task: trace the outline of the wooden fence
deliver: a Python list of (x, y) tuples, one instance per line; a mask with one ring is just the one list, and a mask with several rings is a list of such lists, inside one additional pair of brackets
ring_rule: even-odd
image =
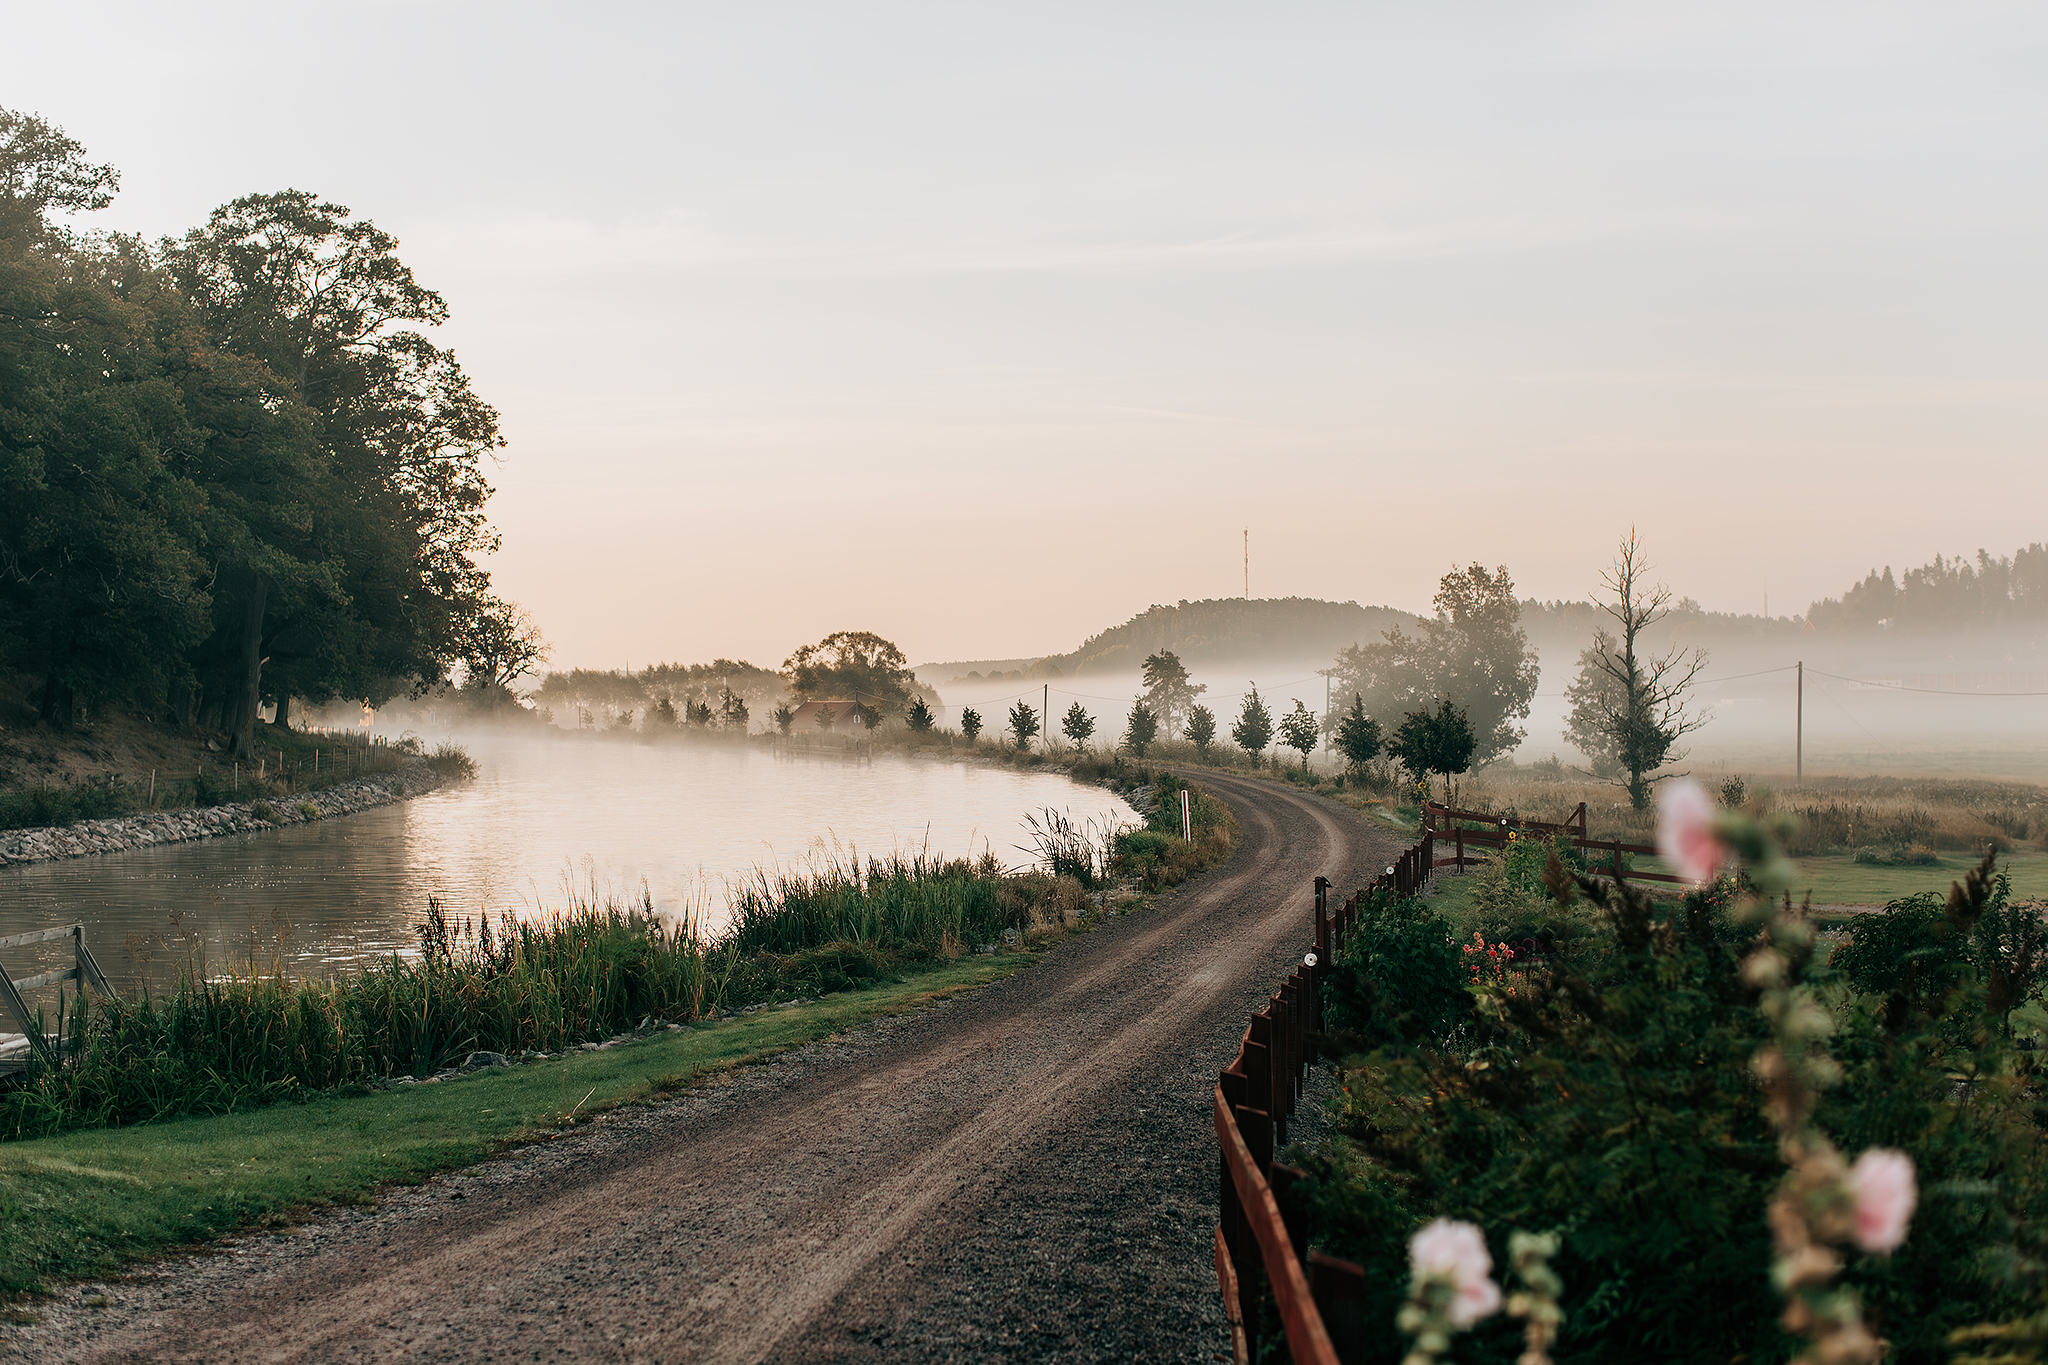
[(1238, 1364), (1272, 1356), (1270, 1336), (1276, 1316), (1287, 1356), (1298, 1365), (1337, 1365), (1363, 1359), (1365, 1282), (1362, 1267), (1307, 1249), (1303, 1219), (1285, 1200), (1288, 1189), (1304, 1172), (1274, 1161), (1274, 1153), (1286, 1143), (1286, 1125), (1300, 1095), (1310, 1061), (1309, 1034), (1321, 1032), (1321, 984), (1358, 917), (1361, 901), (1380, 895), (1402, 898), (1421, 892), (1431, 874), (1433, 841), (1428, 833), (1369, 886), (1331, 913), (1328, 903), (1329, 881), (1315, 878), (1312, 948), (1282, 987), (1248, 1023), (1237, 1058), (1220, 1073), (1212, 1101), (1221, 1156), (1220, 1223), (1215, 1236), (1216, 1265)]
[(1588, 854), (1588, 863), (1597, 870), (1598, 855), (1606, 854), (1613, 876), (1632, 880), (1677, 883), (1683, 880), (1672, 874), (1624, 869), (1621, 861), (1623, 854), (1656, 856), (1655, 846), (1590, 839), (1587, 830), (1587, 804), (1581, 801), (1573, 815), (1561, 823), (1545, 823), (1501, 814), (1454, 809), (1432, 801), (1425, 801), (1423, 812), (1425, 838), (1453, 846), (1451, 857), (1432, 859), (1431, 867), (1454, 867), (1460, 870), (1479, 859), (1466, 855), (1467, 846), (1500, 850), (1519, 838), (1563, 836)]
[[(1425, 803), (1422, 838), (1366, 888), (1331, 912), (1327, 879), (1315, 878), (1312, 947), (1281, 988), (1249, 1022), (1236, 1059), (1220, 1073), (1212, 1102), (1221, 1158), (1220, 1223), (1215, 1235), (1215, 1260), (1238, 1363), (1274, 1358), (1278, 1347), (1297, 1365), (1347, 1365), (1365, 1358), (1365, 1274), (1360, 1266), (1307, 1249), (1305, 1223), (1286, 1195), (1304, 1172), (1275, 1161), (1311, 1062), (1310, 1035), (1321, 1031), (1321, 985), (1359, 917), (1360, 905), (1379, 895), (1399, 899), (1422, 893), (1436, 868), (1466, 865), (1466, 844), (1495, 849), (1528, 835), (1565, 836), (1590, 853), (1608, 853), (1617, 877), (1672, 882), (1676, 876), (1623, 870), (1621, 854), (1656, 854), (1654, 847), (1588, 839), (1584, 803), (1565, 823), (1549, 824)], [(1440, 843), (1453, 845), (1452, 857), (1435, 857)]]
[[(66, 938), (72, 940), (73, 966), (13, 980), (0, 962), (0, 995), (10, 1016), (27, 1041), (27, 1047), (46, 1064), (54, 1064), (58, 1058), (38, 1016), (29, 1010), (22, 992), (71, 983), (109, 996), (113, 994), (84, 940), (83, 924), (74, 924), (0, 938), (0, 952)], [(0, 1058), (0, 1076), (25, 1071), (28, 1065), (27, 1054), (17, 1057)]]

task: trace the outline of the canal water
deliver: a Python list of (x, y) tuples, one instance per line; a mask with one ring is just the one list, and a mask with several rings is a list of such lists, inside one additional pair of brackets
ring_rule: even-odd
[[(992, 852), (1008, 866), (1029, 862), (1026, 816), (1048, 807), (1100, 823), (1136, 818), (1117, 796), (1059, 775), (889, 754), (858, 760), (830, 754), (785, 754), (764, 745), (668, 744), (565, 735), (516, 739), (457, 736), (480, 765), (476, 780), (360, 814), (274, 831), (0, 870), (0, 936), (81, 920), (95, 955), (117, 988), (148, 975), (160, 983), (190, 954), (203, 953), (211, 969), (258, 949), (314, 972), (414, 944), (413, 922), (433, 896), (454, 915), (546, 915), (580, 898), (640, 900), (643, 883), (657, 910), (719, 927), (730, 883), (755, 871), (796, 868), (815, 860), (920, 851), (959, 857)], [(67, 942), (0, 957), (14, 977), (64, 964)]]

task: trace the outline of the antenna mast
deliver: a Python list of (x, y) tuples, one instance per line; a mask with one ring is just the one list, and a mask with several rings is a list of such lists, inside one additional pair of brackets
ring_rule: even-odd
[(1249, 597), (1248, 584), (1248, 528), (1244, 529), (1244, 596), (1247, 601)]

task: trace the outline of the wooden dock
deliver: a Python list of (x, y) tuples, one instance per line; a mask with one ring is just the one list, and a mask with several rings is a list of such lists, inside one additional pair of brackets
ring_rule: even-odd
[(54, 1042), (42, 1031), (41, 1022), (24, 1000), (24, 992), (75, 983), (80, 991), (88, 989), (103, 995), (113, 995), (85, 940), (82, 922), (0, 938), (0, 952), (70, 938), (73, 948), (72, 966), (14, 980), (0, 960), (0, 999), (22, 1037), (22, 1043), (0, 1053), (0, 1078), (25, 1072), (33, 1057), (52, 1065), (57, 1061)]

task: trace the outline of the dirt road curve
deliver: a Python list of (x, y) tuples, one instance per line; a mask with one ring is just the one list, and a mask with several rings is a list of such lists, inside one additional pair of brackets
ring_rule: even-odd
[(1385, 862), (1399, 840), (1294, 789), (1203, 774), (1234, 806), (1247, 836), (1234, 859), (1152, 910), (1075, 939), (1007, 981), (841, 1046), (822, 1045), (717, 1089), (416, 1191), (304, 1237), (251, 1239), (238, 1256), (203, 1259), (101, 1311), (88, 1341), (57, 1330), (30, 1345), (46, 1358), (104, 1361), (415, 1361), (1214, 1360), (1228, 1357), (1211, 1256), (1216, 1177), (1207, 1096), (1249, 1013), (1284, 974), (1309, 937), (1310, 879), (1320, 872), (1348, 890)]

